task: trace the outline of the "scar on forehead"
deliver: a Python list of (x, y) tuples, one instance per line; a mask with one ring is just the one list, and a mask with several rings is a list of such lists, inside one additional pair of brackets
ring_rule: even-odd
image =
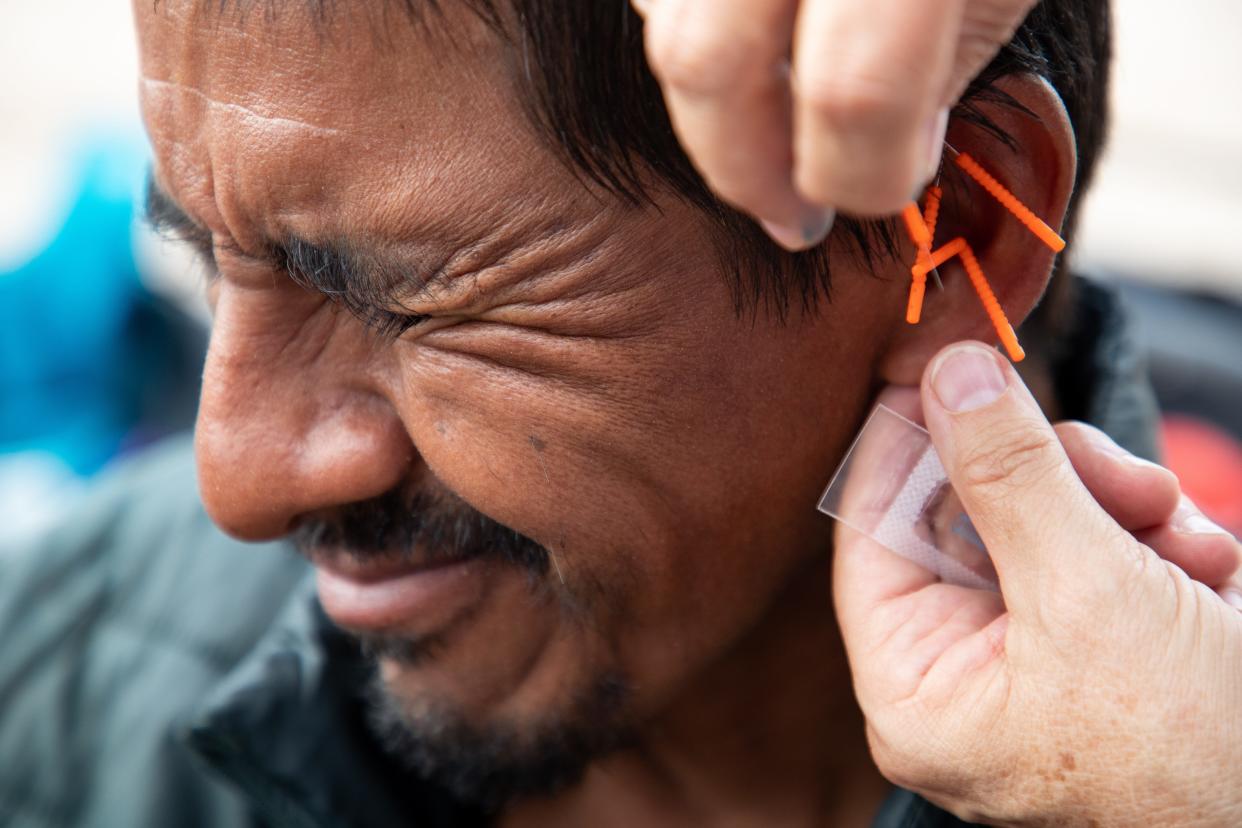
[(141, 83), (146, 88), (166, 92), (183, 93), (199, 99), (212, 108), (227, 111), (237, 115), (248, 121), (255, 122), (269, 128), (281, 128), (307, 130), (319, 135), (328, 136), (339, 135), (341, 131), (333, 128), (325, 127), (297, 120), (264, 115), (240, 104), (218, 101), (211, 98), (198, 89), (175, 82), (143, 77)]

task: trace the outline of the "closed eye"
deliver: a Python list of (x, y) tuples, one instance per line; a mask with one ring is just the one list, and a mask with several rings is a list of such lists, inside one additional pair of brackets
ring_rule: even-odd
[(379, 309), (372, 309), (368, 311), (354, 312), (368, 328), (384, 339), (396, 339), (412, 328), (432, 318), (429, 314), (405, 314)]
[[(383, 338), (395, 339), (432, 317), (428, 314), (397, 312), (380, 307), (385, 298), (381, 292), (363, 289), (367, 281), (357, 278), (353, 268), (342, 262), (339, 256), (299, 240), (293, 240), (286, 244), (275, 246), (268, 252), (273, 264), (284, 271), (295, 282), (324, 295), (356, 317), (368, 328)], [(144, 209), (144, 219), (154, 232), (169, 240), (189, 244), (207, 266), (210, 281), (219, 277), (213, 234), (187, 214), (156, 182), (153, 176), (148, 176)]]
[(188, 243), (207, 266), (209, 273), (214, 276), (216, 268), (213, 239), (211, 232), (188, 216), (156, 183), (153, 176), (148, 176), (146, 190), (143, 217), (146, 224), (158, 235), (171, 241)]

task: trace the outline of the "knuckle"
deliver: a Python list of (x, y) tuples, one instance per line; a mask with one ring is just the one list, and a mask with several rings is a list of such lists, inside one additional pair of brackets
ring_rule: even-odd
[(916, 766), (905, 757), (888, 750), (873, 751), (873, 759), (880, 774), (894, 786), (908, 790), (914, 790), (922, 788), (926, 775), (922, 768)]
[(1090, 440), (1098, 430), (1094, 426), (1078, 420), (1065, 420), (1055, 424), (1054, 429), (1063, 444), (1072, 441)]
[(798, 75), (795, 92), (800, 105), (827, 122), (834, 124), (848, 123), (854, 128), (870, 131), (886, 130), (904, 126), (918, 103), (907, 84), (899, 84), (885, 79), (858, 74), (843, 73), (830, 67), (820, 69), (813, 66)]
[(1157, 555), (1137, 541), (1132, 534), (1116, 523), (1108, 521), (1096, 544), (1091, 545), (1102, 554), (1111, 555), (1113, 565), (1108, 568), (1112, 583), (1104, 583), (1101, 598), (1122, 606), (1128, 607), (1138, 605), (1149, 594), (1152, 584), (1161, 582), (1162, 578), (1152, 578), (1158, 572), (1162, 574), (1168, 567)]
[(765, 69), (763, 65), (765, 52), (752, 38), (731, 36), (695, 25), (686, 24), (664, 28), (653, 33), (649, 46), (649, 59), (654, 73), (661, 82), (684, 94), (699, 96), (721, 95), (736, 90), (738, 85), (758, 78)]
[(967, 787), (971, 774), (969, 760), (959, 753), (950, 753), (937, 741), (922, 740), (918, 750), (898, 749), (886, 744), (872, 743), (871, 749), (873, 761), (881, 775), (892, 784), (903, 789), (926, 793), (933, 791), (961, 790)]
[(1129, 456), (1129, 454), (1101, 429), (1087, 423), (1072, 420), (1058, 423), (1055, 427), (1057, 435), (1066, 452), (1074, 461), (1076, 465), (1087, 457), (1104, 454), (1113, 454), (1120, 451)]
[(898, 750), (886, 739), (881, 737), (874, 727), (869, 724), (868, 728), (869, 746), (873, 761), (883, 777), (896, 786), (910, 790), (920, 789), (927, 780), (929, 768), (919, 760), (919, 754), (906, 750)]
[(1045, 430), (1024, 427), (1002, 429), (965, 450), (958, 464), (962, 481), (967, 487), (1006, 493), (1014, 489), (1024, 489), (1036, 486), (1059, 473), (1062, 465), (1062, 456), (1056, 444), (1056, 437)]

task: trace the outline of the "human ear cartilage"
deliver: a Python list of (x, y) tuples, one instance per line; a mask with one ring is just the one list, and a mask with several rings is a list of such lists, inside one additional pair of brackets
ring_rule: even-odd
[(1056, 253), (1062, 252), (1067, 243), (1052, 228), (1039, 218), (1014, 195), (985, 170), (967, 153), (957, 153), (955, 163), (1007, 209), (1046, 245)]
[[(935, 251), (931, 250), (942, 192), (939, 186), (930, 185), (925, 193), (925, 206), (921, 212), (916, 201), (911, 201), (903, 210), (903, 218), (909, 237), (917, 249), (916, 260), (911, 268), (912, 278), (907, 307), (906, 319), (909, 324), (916, 324), (920, 321), (928, 273), (955, 256), (960, 256), (965, 270), (1010, 358), (1019, 363), (1025, 354), (973, 251), (963, 237), (957, 237)], [(1056, 253), (1065, 249), (1065, 241), (1011, 192), (985, 170), (968, 153), (959, 153), (946, 143), (946, 147), (955, 155), (955, 163), (1022, 223), (1033, 234)]]

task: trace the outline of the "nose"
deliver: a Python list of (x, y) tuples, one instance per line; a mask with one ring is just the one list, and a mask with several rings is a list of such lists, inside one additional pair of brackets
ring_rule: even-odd
[(268, 318), (242, 306), (245, 299), (226, 289), (219, 296), (204, 376), (194, 442), (201, 496), (209, 516), (227, 533), (245, 540), (268, 540), (291, 532), (302, 514), (382, 495), (405, 479), (417, 455), (396, 410), (379, 390), (362, 382), (371, 348), (308, 324), (283, 332)]

